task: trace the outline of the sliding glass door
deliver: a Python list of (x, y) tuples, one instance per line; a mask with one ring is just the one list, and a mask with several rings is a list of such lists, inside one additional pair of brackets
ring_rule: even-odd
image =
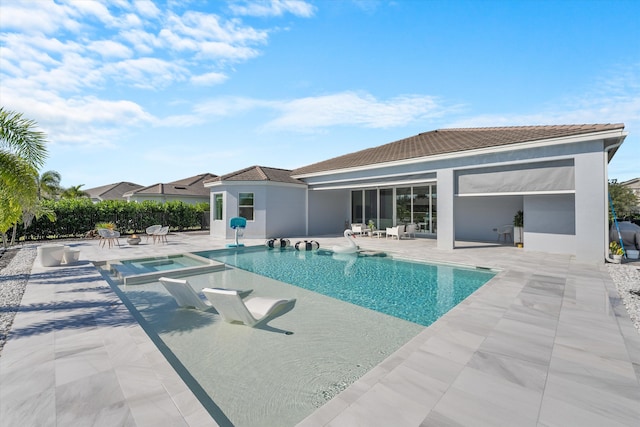
[(385, 188), (379, 190), (380, 198), (380, 212), (378, 228), (383, 230), (394, 225), (394, 205), (393, 188)]
[(371, 220), (379, 230), (399, 224), (405, 224), (414, 223), (418, 225), (418, 233), (435, 234), (437, 227), (437, 184), (425, 184), (417, 186), (360, 190), (351, 191), (351, 223), (367, 223)]

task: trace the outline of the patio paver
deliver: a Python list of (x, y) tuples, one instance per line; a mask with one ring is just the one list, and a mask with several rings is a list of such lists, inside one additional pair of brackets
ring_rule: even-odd
[[(640, 336), (628, 317), (604, 265), (577, 264), (571, 257), (532, 252), (505, 246), (461, 242), (455, 251), (438, 251), (431, 239), (398, 240), (363, 238), (356, 242), (365, 249), (386, 251), (407, 258), (502, 268), (499, 275), (303, 421), (298, 426), (501, 426), (545, 426), (634, 425), (640, 417)], [(204, 426), (230, 425), (213, 402), (197, 399), (90, 262), (221, 248), (228, 242), (201, 234), (170, 234), (168, 244), (100, 248), (97, 241), (83, 240), (70, 243), (81, 251), (79, 264), (66, 267), (41, 267), (37, 257), (10, 337), (0, 355), (0, 425)], [(325, 249), (341, 242), (341, 237), (314, 237)], [(248, 240), (247, 245), (264, 243)]]

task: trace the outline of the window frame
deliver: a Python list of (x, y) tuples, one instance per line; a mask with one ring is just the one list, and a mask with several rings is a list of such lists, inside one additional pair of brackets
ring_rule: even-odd
[[(245, 218), (248, 221), (254, 221), (255, 217), (255, 192), (243, 192), (238, 194), (238, 216)], [(251, 198), (251, 204), (242, 204), (244, 200)], [(250, 212), (250, 216), (246, 214)]]

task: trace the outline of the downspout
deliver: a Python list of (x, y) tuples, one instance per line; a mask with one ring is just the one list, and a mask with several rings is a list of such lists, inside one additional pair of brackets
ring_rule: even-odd
[(605, 156), (604, 157), (604, 171), (605, 179), (604, 204), (605, 208), (604, 209), (605, 213), (604, 218), (604, 230), (605, 237), (604, 254), (605, 261), (610, 263), (614, 263), (613, 259), (609, 257), (609, 227), (608, 218), (609, 214), (608, 185), (608, 152), (613, 149), (618, 148), (621, 146), (624, 140), (623, 140), (604, 149)]

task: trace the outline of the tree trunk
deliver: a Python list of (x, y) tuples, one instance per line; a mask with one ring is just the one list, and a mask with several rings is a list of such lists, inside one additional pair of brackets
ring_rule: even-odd
[(15, 245), (15, 240), (17, 232), (17, 223), (15, 223), (13, 227), (11, 243), (10, 245), (12, 246)]

